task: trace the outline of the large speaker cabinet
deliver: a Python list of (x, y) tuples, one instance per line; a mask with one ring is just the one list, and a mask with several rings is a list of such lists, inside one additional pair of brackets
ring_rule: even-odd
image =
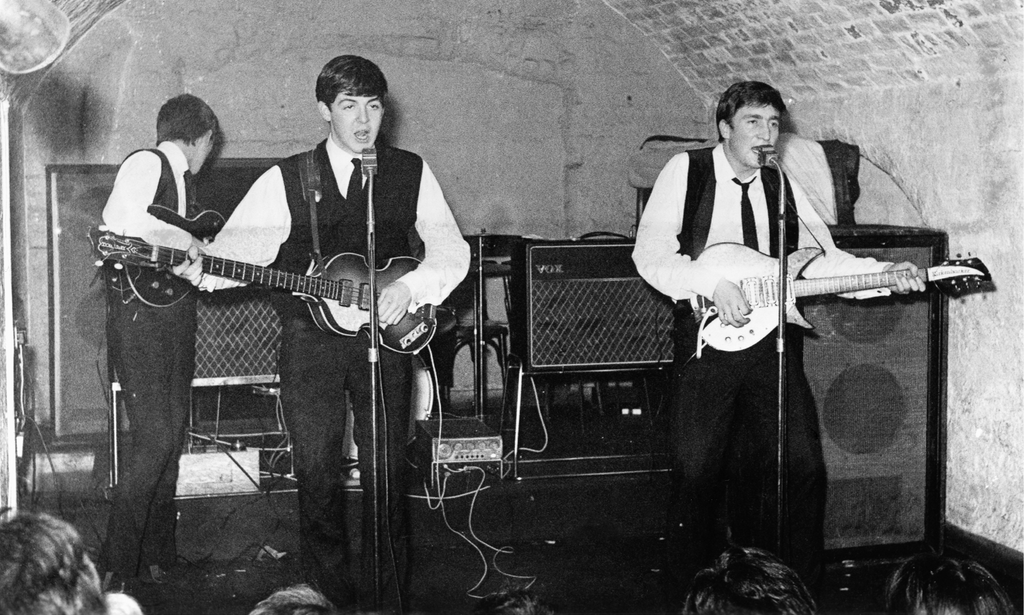
[[(825, 528), (826, 547), (832, 550), (928, 543), (935, 546), (939, 540), (944, 488), (944, 457), (942, 431), (944, 416), (946, 304), (940, 293), (930, 287), (927, 292), (856, 301), (827, 295), (802, 304), (803, 315), (815, 326), (805, 340), (805, 370), (817, 405), (828, 474), (828, 495)], [(910, 261), (922, 267), (936, 265), (946, 257), (947, 239), (943, 233), (924, 229), (872, 226), (839, 226), (832, 229), (837, 246), (853, 254), (888, 261)]]
[[(57, 436), (104, 432), (107, 428), (107, 411), (110, 396), (106, 360), (105, 333), (105, 305), (102, 282), (97, 275), (96, 258), (88, 238), (89, 229), (101, 224), (101, 214), (117, 173), (117, 165), (48, 165), (47, 170), (49, 245), (49, 263), (50, 345), (50, 417), (38, 416), (37, 421), (52, 422)], [(198, 199), (204, 207), (229, 215), (256, 178), (274, 162), (268, 159), (221, 159), (198, 175)], [(208, 303), (207, 313), (214, 321), (231, 311), (219, 297)], [(244, 375), (262, 376), (268, 361), (263, 359), (262, 365), (246, 365)], [(198, 346), (201, 369), (204, 353), (223, 347), (224, 340), (213, 340), (210, 347)], [(214, 374), (200, 373), (196, 377), (204, 379), (238, 374), (222, 370)], [(244, 309), (255, 309), (259, 315), (265, 313), (266, 306), (245, 304)], [(263, 338), (274, 335), (272, 331), (255, 332)], [(251, 368), (259, 367), (260, 374), (250, 374)], [(32, 313), (44, 313), (35, 308)]]
[(672, 303), (639, 277), (631, 257), (633, 240), (608, 240), (552, 241), (523, 239), (513, 247), (509, 294), (511, 307), (510, 322), (511, 347), (526, 372), (589, 371), (652, 367), (671, 362)]

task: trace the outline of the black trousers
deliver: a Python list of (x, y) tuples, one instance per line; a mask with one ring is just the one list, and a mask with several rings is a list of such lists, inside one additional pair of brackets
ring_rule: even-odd
[[(698, 329), (691, 319), (677, 318), (672, 386), (671, 430), (674, 462), (667, 528), (667, 566), (670, 602), (679, 602), (697, 572), (712, 563), (728, 543), (758, 547), (778, 553), (777, 524), (778, 358), (775, 332), (744, 352), (722, 352), (706, 346), (700, 359), (693, 357)], [(783, 525), (783, 556), (814, 592), (822, 575), (823, 527), (827, 483), (817, 414), (803, 367), (802, 330), (787, 325), (787, 519)]]
[[(293, 438), (293, 454), (298, 486), (301, 556), (304, 576), (339, 607), (356, 602), (367, 610), (374, 606), (374, 500), (372, 488), (374, 475), (370, 376), (368, 356), (369, 339), (364, 333), (351, 338), (322, 332), (309, 317), (285, 317), (279, 363), (282, 402), (287, 427)], [(378, 451), (386, 445), (387, 473), (380, 476), (379, 488), (388, 495), (388, 509), (378, 525), (380, 588), (385, 612), (398, 612), (405, 581), (407, 516), (402, 487), (408, 433), (412, 367), (412, 357), (382, 349), (379, 354), (383, 397), (380, 401), (384, 417), (378, 419)], [(360, 572), (354, 575), (350, 567), (352, 557), (346, 530), (346, 519), (343, 441), (346, 425), (345, 390), (350, 392), (354, 415), (353, 437), (359, 449), (358, 461), (362, 491)]]
[(130, 576), (140, 575), (154, 564), (167, 568), (175, 564), (177, 557), (175, 536), (177, 513), (174, 499), (181, 455), (190, 408), (191, 384), (195, 369), (196, 306), (194, 292), (171, 307), (155, 308), (134, 299), (125, 304), (121, 292), (108, 291), (107, 339), (109, 360), (120, 384), (129, 425), (130, 443), (122, 465), (118, 484), (114, 490), (106, 537), (101, 551), (101, 564), (104, 570)]

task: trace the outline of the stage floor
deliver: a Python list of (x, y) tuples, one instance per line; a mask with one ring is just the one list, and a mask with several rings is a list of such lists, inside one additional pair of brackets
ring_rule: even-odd
[[(533, 582), (532, 588), (562, 613), (638, 614), (664, 613), (661, 568), (663, 555), (661, 527), (668, 480), (664, 472), (629, 475), (535, 478), (514, 481), (487, 476), (479, 491), (477, 473), (449, 477), (444, 507), (425, 499), (425, 490), (410, 493), (412, 544), (410, 555), (410, 587), (405, 610), (410, 613), (470, 613), (477, 598), (509, 584)], [(178, 533), (180, 562), (163, 585), (142, 585), (132, 590), (148, 615), (244, 615), (275, 589), (302, 581), (297, 560), (297, 504), (294, 491), (280, 490), (263, 494), (180, 499)], [(823, 613), (880, 613), (883, 582), (894, 562), (869, 560), (830, 563), (821, 601)], [(108, 503), (102, 498), (66, 495), (62, 497), (41, 496), (23, 507), (50, 511), (76, 524), (91, 548), (98, 548), (104, 534)], [(360, 492), (352, 491), (350, 511), (358, 511)], [(358, 527), (352, 513), (349, 526)]]
[[(667, 426), (655, 395), (650, 397), (639, 382), (609, 386), (554, 377), (550, 386), (537, 387), (541, 410), (529, 403), (521, 413), (519, 479), (514, 479), (511, 463), (433, 477), (422, 471), (408, 488), (411, 540), (407, 613), (470, 613), (479, 597), (508, 585), (528, 584), (560, 613), (646, 614), (665, 613), (661, 569), (664, 557), (662, 536), (669, 481), (666, 452)], [(208, 492), (178, 500), (179, 564), (163, 583), (132, 588), (147, 615), (245, 615), (273, 590), (302, 581), (298, 561), (297, 501), (287, 455), (271, 451), (259, 454), (259, 491), (251, 484), (244, 495)], [(897, 560), (865, 557), (830, 561), (821, 595), (822, 613), (881, 613), (884, 582)], [(52, 512), (75, 524), (92, 550), (98, 550), (104, 536), (109, 505), (105, 497), (106, 469), (102, 452), (97, 451), (90, 489), (41, 490), (21, 498), (19, 508)], [(513, 414), (506, 412), (504, 422), (496, 411), (486, 422), (503, 437), (507, 461), (512, 439)], [(272, 407), (260, 410), (264, 444), (281, 445)], [(354, 546), (357, 540), (361, 492), (352, 480), (348, 521)], [(198, 466), (219, 477), (233, 463), (212, 464), (226, 454), (208, 451)], [(1019, 606), (1021, 589), (1019, 581), (1009, 580), (1007, 586)], [(248, 464), (257, 463), (251, 452), (261, 444), (242, 437), (248, 443)], [(464, 405), (452, 418), (473, 416)], [(246, 487), (247, 479), (235, 476), (236, 483)], [(491, 408), (501, 407), (500, 399), (493, 399)]]

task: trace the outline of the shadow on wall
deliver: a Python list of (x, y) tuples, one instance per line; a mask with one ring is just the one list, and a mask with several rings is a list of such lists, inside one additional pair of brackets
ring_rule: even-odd
[[(124, 83), (134, 42), (129, 31), (114, 20), (104, 28), (104, 35), (90, 40), (101, 40), (103, 46), (89, 53), (77, 52), (56, 63), (42, 79), (31, 94), (27, 96), (24, 111), (26, 126), (32, 126), (40, 145), (40, 151), (47, 152), (49, 158), (40, 162), (45, 164), (62, 162), (66, 160), (78, 161), (101, 157), (117, 128), (117, 115), (121, 111), (117, 99), (125, 88), (141, 85)], [(87, 66), (81, 63), (82, 58), (89, 58)], [(155, 122), (155, 108), (152, 113)]]
[(50, 152), (57, 160), (65, 157), (84, 158), (91, 152), (100, 151), (108, 140), (114, 125), (114, 105), (108, 100), (90, 83), (62, 72), (52, 74), (41, 83), (25, 113), (28, 123), (34, 126), (37, 137), (43, 146), (42, 151)]

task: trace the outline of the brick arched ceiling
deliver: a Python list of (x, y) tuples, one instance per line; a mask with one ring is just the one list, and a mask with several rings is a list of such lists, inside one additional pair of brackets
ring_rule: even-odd
[(603, 0), (659, 46), (689, 84), (711, 101), (733, 82), (742, 79), (769, 79), (795, 96), (808, 98), (838, 95), (851, 89), (899, 87), (924, 83), (965, 80), (1020, 71), (1024, 22), (1023, 1), (1013, 0)]
[[(743, 78), (769, 79), (796, 97), (836, 96), (852, 88), (888, 88), (932, 82), (964, 80), (1020, 71), (1024, 33), (1024, 0), (602, 0), (656, 44), (695, 90), (712, 102), (730, 83)], [(72, 28), (69, 48), (100, 18), (127, 0), (53, 0), (69, 17)], [(40, 77), (39, 73), (6, 78), (4, 86), (16, 99), (20, 91), (30, 91)]]

